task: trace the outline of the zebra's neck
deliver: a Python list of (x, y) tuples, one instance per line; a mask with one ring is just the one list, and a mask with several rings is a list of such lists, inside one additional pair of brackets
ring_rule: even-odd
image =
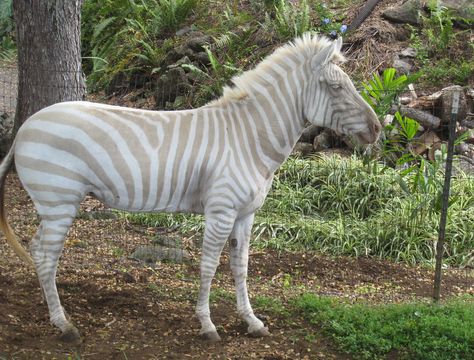
[(301, 94), (302, 86), (288, 77), (276, 79), (271, 87), (268, 83), (264, 85), (256, 83), (252, 85), (254, 91), (253, 95), (238, 101), (230, 101), (223, 105), (223, 110), (228, 114), (227, 119), (242, 137), (237, 136), (237, 140), (241, 142), (241, 146), (250, 148), (249, 154), (262, 176), (266, 178), (272, 175), (281, 164), (287, 159), (305, 127), (302, 112)]

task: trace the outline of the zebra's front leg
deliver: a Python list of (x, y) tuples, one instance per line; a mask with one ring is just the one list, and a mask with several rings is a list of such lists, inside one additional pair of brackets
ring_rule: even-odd
[(230, 264), (233, 274), (235, 282), (237, 305), (237, 309), (240, 316), (248, 325), (248, 332), (251, 336), (258, 337), (267, 336), (270, 334), (267, 327), (255, 316), (249, 300), (247, 286), (248, 257), (250, 236), (254, 218), (254, 214), (244, 218), (236, 220), (230, 239), (230, 254), (231, 252)]
[(209, 299), (211, 283), (215, 273), (223, 247), (229, 236), (233, 228), (235, 217), (228, 215), (224, 216), (206, 215), (205, 230), (202, 248), (200, 271), (200, 286), (196, 310), (196, 314), (201, 324), (200, 336), (209, 341), (216, 342), (221, 339), (210, 317)]
[(51, 323), (59, 328), (62, 333), (60, 337), (62, 341), (74, 344), (79, 344), (81, 340), (79, 332), (75, 326), (66, 318), (66, 313), (61, 305), (55, 281), (58, 261), (63, 248), (65, 236), (73, 220), (72, 218), (63, 218), (63, 219), (52, 221), (43, 220), (37, 233), (33, 239), (31, 247), (31, 251), (42, 290), (47, 303), (50, 316)]

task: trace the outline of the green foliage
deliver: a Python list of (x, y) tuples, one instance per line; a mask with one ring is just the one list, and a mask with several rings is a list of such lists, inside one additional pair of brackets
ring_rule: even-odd
[[(339, 35), (343, 35), (347, 31), (347, 26), (335, 21), (335, 17), (332, 11), (321, 1), (301, 0), (297, 1), (277, 0), (272, 2), (267, 2), (265, 20), (263, 25), (267, 31), (276, 35), (281, 40), (289, 40), (310, 31), (328, 35), (335, 38)], [(269, 3), (274, 3), (272, 9)]]
[[(335, 255), (370, 255), (410, 263), (434, 263), (435, 245), (439, 223), (439, 208), (436, 204), (439, 188), (434, 182), (442, 180), (442, 173), (438, 170), (426, 178), (425, 167), (419, 172), (408, 172), (402, 176), (401, 171), (385, 167), (375, 162), (366, 163), (355, 158), (323, 157), (307, 160), (290, 158), (276, 174), (272, 188), (263, 207), (257, 214), (253, 231), (256, 246), (273, 248), (281, 250), (298, 250), (307, 249)], [(452, 201), (448, 220), (445, 250), (445, 264), (466, 265), (470, 264), (474, 245), (474, 178), (460, 175), (452, 180)], [(150, 214), (129, 214), (128, 219), (150, 226), (161, 226), (178, 229), (184, 233), (202, 231), (203, 227), (202, 217), (192, 215)]]
[[(454, 18), (449, 9), (431, 1), (431, 12), (429, 17), (422, 16), (422, 26), (419, 28), (412, 28), (411, 35), (411, 41), (412, 45), (417, 51), (417, 59), (420, 64), (420, 74), (423, 80), (433, 85), (446, 85), (447, 82), (453, 82), (461, 85), (468, 84), (469, 80), (474, 76), (474, 46), (470, 40), (468, 31), (456, 32), (453, 27), (453, 22)], [(471, 46), (463, 46), (464, 56), (460, 57), (456, 52), (456, 43), (467, 44)]]
[(310, 294), (305, 294), (296, 300), (295, 305), (311, 322), (322, 326), (324, 332), (334, 340), (342, 350), (353, 355), (358, 359), (378, 359), (395, 354), (397, 358), (426, 360), (437, 359), (466, 359), (474, 357), (474, 330), (471, 325), (474, 321), (474, 304), (471, 297), (464, 300), (452, 301), (440, 306), (416, 303), (412, 304), (399, 304), (372, 306), (361, 304), (349, 305), (335, 299), (320, 297)]
[(186, 19), (191, 12), (198, 4), (198, 0), (158, 0), (157, 7), (153, 10), (154, 16), (157, 20), (162, 30), (168, 32), (177, 30)]
[(289, 316), (290, 312), (280, 299), (273, 297), (259, 295), (252, 299), (252, 303), (255, 308), (260, 311), (269, 312), (282, 316)]
[(83, 6), (82, 17), (82, 30), (83, 58), (87, 60), (84, 67), (88, 75), (88, 81), (93, 90), (106, 87), (116, 74), (136, 71), (151, 74), (157, 71), (166, 53), (167, 42), (162, 39), (178, 28), (201, 2), (196, 0), (108, 0), (100, 2), (95, 0), (86, 0)]
[(275, 7), (275, 17), (272, 23), (273, 23), (274, 29), (281, 39), (290, 39), (300, 35), (312, 29), (309, 6), (306, 0), (301, 0), (297, 2), (289, 2), (285, 0), (280, 0)]
[(361, 95), (374, 110), (379, 117), (382, 117), (389, 113), (390, 108), (394, 104), (395, 100), (400, 93), (407, 89), (408, 85), (416, 80), (416, 76), (401, 75), (396, 78), (396, 70), (393, 68), (388, 68), (383, 71), (381, 78), (377, 73), (373, 74), (372, 79), (362, 84), (364, 89), (361, 93)]
[(14, 32), (15, 28), (13, 19), (13, 15), (12, 0), (3, 0), (0, 4), (0, 61), (9, 61), (13, 59), (16, 55), (16, 45), (14, 41)]

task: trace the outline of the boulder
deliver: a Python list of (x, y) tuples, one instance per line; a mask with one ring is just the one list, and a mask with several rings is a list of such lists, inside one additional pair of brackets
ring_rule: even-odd
[(422, 8), (422, 2), (419, 0), (408, 0), (398, 6), (392, 7), (384, 11), (382, 15), (387, 19), (393, 22), (400, 23), (406, 23), (414, 25), (420, 24), (420, 18), (419, 13)]
[[(408, 0), (399, 5), (390, 8), (383, 12), (383, 16), (390, 21), (400, 23), (406, 23), (414, 25), (420, 24), (420, 14), (425, 10), (429, 11), (438, 2), (434, 1)], [(474, 8), (472, 5), (472, 0), (439, 0), (439, 6), (445, 7), (453, 16), (456, 24), (463, 27), (470, 26), (472, 29), (474, 22)]]
[(184, 261), (191, 259), (190, 254), (185, 250), (172, 247), (168, 247), (153, 245), (147, 246), (140, 246), (132, 253), (131, 258), (132, 258), (148, 263), (153, 264), (159, 261), (167, 261), (177, 263), (181, 263)]
[(164, 109), (167, 103), (174, 103), (177, 97), (183, 95), (191, 90), (192, 86), (189, 77), (186, 72), (183, 68), (179, 66), (169, 68), (164, 74), (162, 74), (159, 78), (157, 82), (154, 96), (155, 102), (157, 108)]

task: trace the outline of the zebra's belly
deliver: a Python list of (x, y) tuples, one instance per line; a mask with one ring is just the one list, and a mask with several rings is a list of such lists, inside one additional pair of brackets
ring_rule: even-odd
[[(135, 189), (130, 188), (120, 189), (118, 193), (113, 192), (107, 188), (95, 188), (90, 191), (99, 200), (109, 207), (121, 210), (135, 212), (169, 212), (174, 213), (178, 212), (191, 213), (203, 213), (204, 209), (201, 200), (196, 196), (196, 192), (190, 192), (178, 194), (171, 191), (165, 195), (162, 191), (160, 195), (156, 196), (161, 190), (158, 185), (152, 192), (143, 196), (145, 192), (139, 191), (140, 197), (133, 193)], [(130, 196), (132, 192), (134, 196)]]

